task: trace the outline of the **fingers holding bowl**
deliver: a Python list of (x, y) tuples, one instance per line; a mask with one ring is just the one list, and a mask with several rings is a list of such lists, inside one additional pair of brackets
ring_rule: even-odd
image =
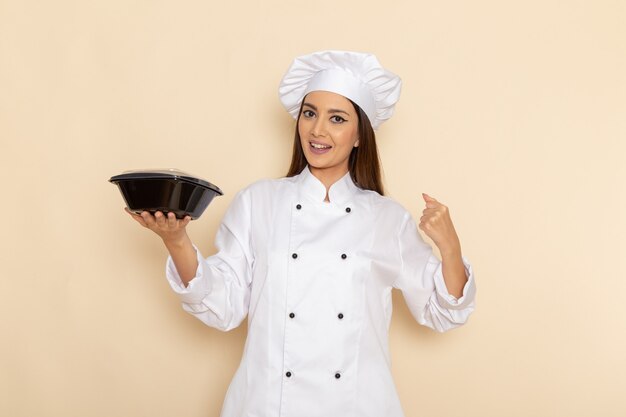
[(124, 210), (137, 222), (143, 227), (151, 230), (163, 238), (166, 239), (172, 236), (177, 236), (182, 232), (184, 233), (186, 227), (192, 219), (191, 216), (187, 215), (181, 219), (177, 218), (174, 212), (163, 213), (162, 211), (157, 211), (153, 214), (148, 211), (143, 211), (139, 214), (132, 211), (126, 207)]
[(124, 209), (131, 217), (134, 220), (142, 226), (146, 228), (148, 228), (148, 226), (146, 222), (143, 217), (139, 214), (133, 212), (128, 209), (128, 207), (125, 207)]
[(167, 223), (170, 228), (176, 228), (178, 225), (178, 221), (175, 214), (173, 212), (169, 212), (167, 215)]
[(149, 228), (153, 230), (156, 228), (157, 224), (156, 219), (154, 214), (153, 216), (150, 212), (146, 211), (142, 211), (140, 215), (142, 219), (143, 219), (147, 226)]
[(190, 216), (188, 215), (181, 219), (177, 218), (177, 217), (173, 212), (169, 212), (167, 215), (167, 225), (171, 231), (172, 230), (184, 229), (189, 223), (192, 220)]
[(156, 211), (154, 215), (156, 225), (161, 229), (165, 229), (167, 228), (167, 224), (165, 215), (160, 211)]

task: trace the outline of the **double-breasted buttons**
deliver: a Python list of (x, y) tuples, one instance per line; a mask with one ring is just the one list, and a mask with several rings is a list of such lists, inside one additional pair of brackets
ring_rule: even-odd
[[(342, 376), (340, 371), (337, 371), (333, 374), (335, 379), (339, 380)], [(339, 256), (341, 260), (346, 260), (348, 257), (347, 253), (340, 253)], [(286, 371), (284, 375), (287, 378), (292, 378), (293, 374), (292, 371)], [(291, 319), (294, 319), (296, 315), (294, 312), (289, 312), (287, 316)], [(344, 313), (337, 313), (338, 320), (344, 320)], [(297, 259), (299, 255), (295, 251), (291, 255), (292, 259)], [(302, 210), (303, 206), (299, 203), (295, 205), (296, 210)], [(349, 214), (352, 210), (351, 207), (345, 207), (345, 212)]]

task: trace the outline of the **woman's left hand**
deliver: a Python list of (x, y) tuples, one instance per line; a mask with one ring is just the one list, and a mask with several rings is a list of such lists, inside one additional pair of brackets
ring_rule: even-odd
[(437, 246), (442, 254), (447, 253), (460, 253), (461, 251), (459, 238), (458, 238), (447, 207), (435, 199), (424, 193), (422, 193), (424, 199), (426, 203), (426, 207), (423, 211), (423, 215), (420, 219), (419, 227)]

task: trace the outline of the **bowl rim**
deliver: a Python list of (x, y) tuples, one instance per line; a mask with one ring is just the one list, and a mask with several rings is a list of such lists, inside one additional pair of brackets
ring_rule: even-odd
[(117, 184), (118, 182), (138, 180), (157, 180), (161, 179), (178, 181), (190, 183), (194, 185), (198, 185), (211, 190), (222, 196), (223, 194), (222, 190), (217, 186), (206, 180), (176, 169), (158, 169), (156, 170), (138, 170), (126, 171), (121, 174), (113, 176), (109, 179), (109, 182)]

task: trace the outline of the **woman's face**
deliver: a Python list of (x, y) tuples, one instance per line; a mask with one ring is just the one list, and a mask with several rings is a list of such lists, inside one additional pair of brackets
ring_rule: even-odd
[(298, 124), (298, 130), (303, 150), (308, 163), (312, 171), (321, 170), (328, 174), (344, 175), (348, 170), (349, 156), (353, 148), (358, 146), (358, 116), (351, 102), (343, 96), (335, 93), (323, 91), (313, 91), (304, 98), (302, 109)]

